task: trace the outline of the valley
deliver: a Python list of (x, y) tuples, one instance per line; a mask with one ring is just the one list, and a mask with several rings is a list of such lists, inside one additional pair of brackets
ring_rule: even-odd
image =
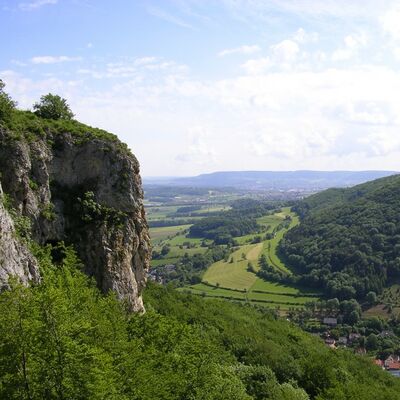
[[(271, 266), (278, 271), (290, 274), (290, 271), (278, 255), (278, 246), (287, 231), (299, 224), (299, 217), (288, 207), (280, 207), (278, 203), (276, 208), (255, 219), (260, 229), (255, 232), (240, 236), (234, 237), (234, 244), (224, 245), (229, 251), (229, 255), (212, 263), (197, 276), (195, 282), (186, 282), (178, 284), (178, 290), (201, 296), (235, 301), (275, 309), (284, 314), (293, 308), (302, 308), (305, 303), (319, 299), (318, 293), (295, 285), (287, 285), (261, 278), (256, 274), (260, 271), (259, 260), (262, 254)], [(150, 233), (153, 245), (153, 251), (161, 257), (154, 256), (150, 266), (160, 273), (153, 272), (154, 276), (165, 276), (160, 281), (173, 281), (183, 257), (193, 257), (197, 255), (203, 255), (214, 245), (212, 240), (205, 238), (194, 238), (189, 235), (190, 224), (150, 228)], [(162, 220), (166, 223), (172, 223), (177, 220), (179, 206), (160, 205), (147, 208), (150, 227), (152, 222)], [(185, 204), (186, 209), (194, 209), (185, 217), (191, 220), (204, 218), (232, 208), (226, 203), (222, 202), (207, 206), (201, 206), (194, 204)]]

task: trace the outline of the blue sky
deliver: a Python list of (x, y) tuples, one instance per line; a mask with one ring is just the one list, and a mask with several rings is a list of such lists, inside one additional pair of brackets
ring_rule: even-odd
[(0, 0), (0, 77), (21, 108), (29, 108), (42, 94), (53, 92), (67, 98), (78, 120), (112, 131), (128, 144), (138, 158), (144, 176), (191, 175), (219, 170), (368, 169), (400, 170), (400, 1), (382, 0), (317, 0), (146, 0)]

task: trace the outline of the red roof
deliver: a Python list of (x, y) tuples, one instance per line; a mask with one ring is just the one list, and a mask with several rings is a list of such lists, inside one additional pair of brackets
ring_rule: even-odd
[(391, 362), (387, 364), (387, 369), (394, 370), (400, 370), (400, 362)]

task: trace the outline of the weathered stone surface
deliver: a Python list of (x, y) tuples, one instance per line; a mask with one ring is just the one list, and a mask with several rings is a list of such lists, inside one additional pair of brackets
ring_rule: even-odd
[[(10, 276), (14, 276), (23, 283), (26, 283), (30, 280), (38, 281), (39, 276), (38, 264), (27, 248), (16, 236), (13, 220), (5, 208), (2, 201), (0, 201), (0, 289), (8, 287), (9, 279)], [(0, 197), (2, 194), (2, 190), (0, 185)]]
[[(73, 244), (84, 263), (88, 275), (94, 276), (100, 289), (104, 291), (114, 290), (121, 299), (125, 299), (135, 312), (143, 309), (141, 294), (145, 284), (146, 271), (149, 265), (150, 248), (148, 230), (144, 212), (142, 188), (138, 162), (134, 156), (117, 141), (99, 138), (79, 138), (70, 133), (57, 133), (47, 132), (45, 137), (32, 140), (13, 138), (9, 132), (0, 129), (0, 163), (1, 181), (5, 192), (10, 195), (18, 212), (30, 218), (33, 224), (33, 239), (42, 244), (63, 240), (68, 244)], [(101, 209), (101, 215), (87, 216), (81, 201), (89, 191), (94, 194), (94, 201)]]

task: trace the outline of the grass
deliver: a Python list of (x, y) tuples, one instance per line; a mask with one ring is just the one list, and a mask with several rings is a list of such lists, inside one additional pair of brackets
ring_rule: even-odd
[[(301, 308), (305, 303), (316, 299), (316, 294), (298, 287), (288, 286), (273, 282), (265, 281), (257, 277), (255, 273), (248, 270), (248, 264), (251, 263), (256, 271), (259, 269), (258, 262), (260, 255), (264, 253), (275, 268), (288, 272), (289, 271), (279, 258), (276, 251), (279, 242), (287, 231), (298, 223), (298, 217), (288, 208), (283, 208), (280, 212), (258, 218), (257, 222), (263, 227), (263, 232), (244, 236), (236, 238), (240, 248), (230, 255), (228, 261), (221, 260), (211, 265), (203, 275), (203, 283), (182, 288), (177, 290), (188, 290), (194, 294), (224, 300), (247, 302), (264, 307), (273, 308), (279, 307), (284, 312), (291, 308)], [(207, 251), (208, 247), (200, 246), (204, 239), (194, 238), (187, 238), (185, 231), (190, 225), (175, 226), (150, 229), (153, 245), (156, 250), (160, 250), (163, 245), (167, 244), (172, 248), (165, 259), (152, 260), (152, 266), (177, 263), (180, 257), (187, 253), (191, 255)], [(257, 236), (264, 237), (266, 233), (273, 233), (276, 229), (285, 219), (288, 214), (292, 218), (289, 228), (278, 230), (273, 239), (254, 244), (249, 243)], [(160, 206), (148, 210), (151, 219), (166, 219), (168, 214), (176, 211), (176, 206)], [(198, 210), (197, 215), (205, 215), (209, 212), (221, 209), (220, 207)], [(188, 248), (182, 244), (187, 243), (194, 247)], [(209, 245), (212, 241), (206, 241)]]
[[(248, 265), (250, 261), (256, 271), (258, 267), (258, 259), (262, 253), (266, 255), (270, 263), (276, 268), (286, 272), (291, 273), (277, 255), (277, 249), (279, 242), (287, 231), (299, 223), (298, 217), (288, 208), (283, 208), (281, 212), (271, 215), (267, 215), (258, 219), (258, 223), (266, 228), (262, 234), (246, 235), (235, 239), (240, 245), (239, 249), (232, 254), (227, 262), (222, 260), (211, 265), (203, 275), (203, 283), (184, 288), (195, 294), (229, 300), (246, 301), (266, 307), (279, 307), (284, 311), (294, 307), (300, 308), (306, 303), (317, 299), (318, 295), (313, 292), (299, 287), (289, 286), (260, 279), (255, 273), (248, 270)], [(274, 238), (257, 244), (247, 244), (256, 236), (272, 233), (284, 220), (288, 214), (292, 218), (288, 228), (284, 228), (276, 232)]]
[(189, 228), (191, 226), (189, 225), (178, 225), (180, 226), (159, 227), (154, 228), (150, 228), (150, 236), (153, 244), (155, 244), (160, 241), (169, 237), (176, 235), (177, 233)]
[(287, 273), (291, 275), (291, 272), (280, 259), (278, 255), (277, 250), (279, 243), (288, 230), (294, 227), (299, 224), (299, 217), (295, 213), (291, 212), (289, 208), (283, 208), (281, 213), (275, 214), (280, 217), (282, 222), (287, 215), (291, 216), (291, 221), (289, 227), (284, 229), (279, 230), (275, 235), (273, 239), (264, 242), (264, 246), (263, 253), (267, 258), (270, 264), (277, 269)]
[[(231, 255), (230, 259), (233, 258), (233, 262), (221, 260), (213, 264), (208, 268), (203, 277), (203, 280), (212, 284), (235, 289), (248, 289), (255, 283), (257, 276), (253, 273), (248, 271), (248, 263), (251, 262), (256, 264), (262, 249), (262, 243), (259, 244), (242, 246), (235, 252)], [(246, 255), (245, 260), (242, 256), (242, 253)]]
[[(386, 319), (395, 316), (400, 316), (400, 284), (394, 284), (389, 287), (385, 289), (379, 297), (379, 304), (372, 307), (363, 312), (363, 317), (373, 317), (371, 316), (380, 317)], [(391, 308), (391, 313), (389, 310), (389, 305)]]

